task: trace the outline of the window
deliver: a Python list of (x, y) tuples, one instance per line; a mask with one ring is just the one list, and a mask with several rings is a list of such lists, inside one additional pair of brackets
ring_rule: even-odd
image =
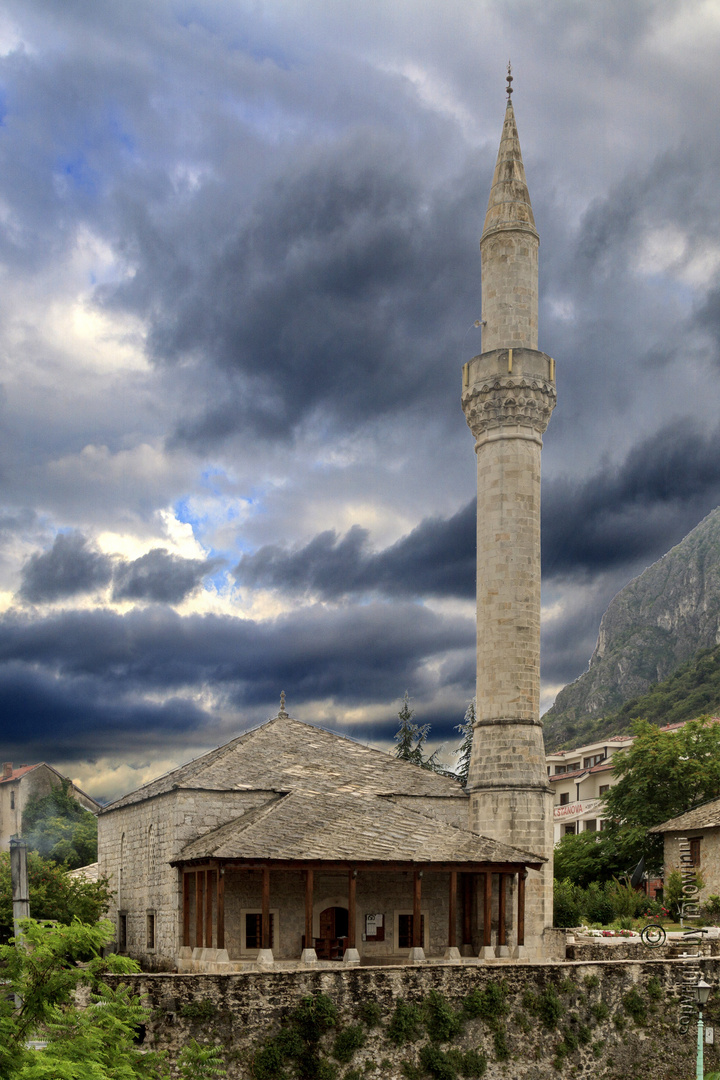
[(560, 805), (565, 805), (569, 804), (569, 793), (560, 793)]
[(593, 832), (597, 831), (597, 819), (590, 819), (585, 821), (585, 831)]
[[(413, 947), (413, 914), (400, 914), (398, 917), (398, 948), (403, 949), (409, 949)], [(425, 929), (425, 922), (424, 915), (421, 915), (421, 932), (420, 936), (421, 946), (424, 941)]]
[[(245, 949), (248, 951), (260, 950), (262, 947), (262, 914), (259, 912), (245, 913)], [(274, 948), (274, 914), (270, 913), (270, 948)]]
[(600, 831), (602, 831), (606, 830), (609, 826), (609, 821), (605, 819), (601, 819), (600, 822)]
[(147, 830), (147, 870), (148, 878), (151, 882), (155, 879), (157, 858), (157, 850), (156, 831), (155, 827), (152, 823)]
[(15, 809), (15, 791), (11, 789), (10, 796), (10, 807), (11, 809)]
[(127, 948), (127, 912), (118, 912), (118, 952), (125, 952)]
[(556, 765), (555, 768), (555, 774), (562, 774), (566, 773), (567, 769), (567, 766), (563, 765), (562, 766)]
[(572, 772), (580, 770), (580, 761), (572, 763), (567, 766), (568, 772)]
[(689, 840), (690, 846), (690, 853), (693, 866), (700, 866), (701, 858), (700, 850), (701, 842), (701, 838), (694, 838)]
[(585, 756), (583, 763), (583, 768), (590, 768), (599, 763), (605, 760), (605, 755), (601, 753), (586, 757)]
[(147, 912), (146, 921), (146, 945), (147, 949), (155, 949), (155, 912)]
[(609, 791), (611, 785), (607, 784), (605, 785), (601, 785), (599, 788), (599, 795), (602, 795)]
[(575, 835), (576, 831), (576, 827), (574, 823), (565, 825), (564, 830), (564, 835)]

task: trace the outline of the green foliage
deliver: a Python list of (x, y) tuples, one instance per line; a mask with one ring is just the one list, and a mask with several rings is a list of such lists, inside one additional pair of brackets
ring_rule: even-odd
[(593, 974), (594, 975), (589, 975), (584, 978), (583, 984), (587, 990), (595, 989), (599, 986), (600, 982), (599, 977)]
[(269, 1039), (256, 1051), (251, 1067), (254, 1080), (285, 1080), (289, 1075), (286, 1066), (292, 1063), (296, 1075), (303, 1080), (334, 1080), (337, 1075), (337, 1066), (322, 1056), (319, 1044), (322, 1037), (326, 1032), (337, 1025), (337, 1009), (332, 1000), (323, 993), (303, 997), (297, 1007), (286, 1016), (277, 1035)]
[(313, 996), (309, 995), (305, 997), (291, 1014), (291, 1022), (297, 1029), (301, 1037), (309, 1043), (317, 1043), (325, 1032), (337, 1024), (337, 1010), (333, 1000), (321, 993)]
[(548, 986), (538, 995), (526, 989), (522, 999), (523, 1007), (540, 1019), (544, 1027), (551, 1030), (557, 1027), (557, 1023), (565, 1011), (565, 1007), (552, 986)]
[(182, 1048), (177, 1063), (181, 1080), (212, 1080), (216, 1077), (222, 1077), (227, 1075), (220, 1049), (216, 1046), (200, 1044), (194, 1038)]
[(717, 919), (720, 915), (720, 895), (714, 894), (710, 894), (704, 901), (703, 906), (706, 913), (710, 918)]
[[(593, 882), (605, 882), (630, 872), (648, 850), (646, 829), (624, 824), (611, 823), (609, 827), (599, 832), (586, 832), (565, 836), (555, 848), (554, 859), (554, 875), (557, 880), (566, 879), (579, 886), (586, 887)], [(602, 919), (593, 919), (590, 921), (605, 921)]]
[(609, 1008), (603, 1000), (599, 1002), (595, 1003), (590, 1007), (590, 1012), (596, 1021), (601, 1022), (607, 1019), (609, 1015)]
[(458, 759), (456, 773), (463, 789), (467, 784), (472, 747), (474, 725), (476, 718), (476, 699), (474, 698), (469, 704), (462, 724), (456, 726), (456, 730), (463, 736), (458, 751)]
[(340, 1063), (349, 1064), (356, 1051), (364, 1045), (366, 1036), (361, 1026), (357, 1026), (351, 1025), (339, 1031), (335, 1039), (332, 1054)]
[[(130, 959), (100, 954), (114, 935), (113, 927), (107, 920), (91, 926), (75, 922), (68, 926), (48, 926), (29, 919), (22, 922), (24, 947), (0, 945), (0, 964), (7, 991), (0, 999), (0, 1074), (4, 1080), (133, 1080), (137, 1078), (167, 1080), (168, 1073), (162, 1056), (135, 1046), (135, 1030), (149, 1021), (149, 1011), (123, 984), (113, 990), (102, 981), (105, 972), (131, 973), (140, 970)], [(92, 991), (88, 1007), (76, 1008), (72, 992), (84, 985)], [(48, 1043), (43, 1051), (27, 1050), (27, 1042), (40, 1036)], [(13, 995), (19, 996), (21, 1006), (16, 1008)], [(82, 967), (75, 963), (80, 956), (86, 960)]]
[(501, 982), (488, 982), (484, 988), (475, 987), (465, 998), (462, 1005), (463, 1011), (468, 1018), (480, 1018), (491, 1024), (506, 1016), (509, 1011), (507, 983)]
[(644, 1026), (647, 1022), (647, 1006), (644, 999), (636, 988), (632, 988), (622, 999), (623, 1006), (625, 1010), (633, 1019), (637, 1025)]
[(688, 723), (681, 729), (671, 734), (661, 732), (645, 720), (638, 720), (632, 725), (636, 739), (629, 748), (614, 754), (613, 770), (619, 781), (604, 797), (608, 815), (616, 820), (647, 829), (682, 813), (692, 806), (720, 795), (720, 725), (700, 719)]
[[(95, 882), (68, 877), (65, 869), (33, 852), (28, 852), (27, 858), (31, 916), (39, 921), (54, 920), (69, 925), (74, 918), (84, 923), (95, 923), (107, 911), (112, 895), (109, 886), (109, 880), (104, 877)], [(0, 856), (0, 933), (9, 936), (13, 928), (10, 858), (9, 852), (2, 852)]]
[(398, 714), (400, 725), (394, 737), (396, 742), (395, 753), (396, 758), (410, 762), (424, 769), (440, 773), (444, 775), (455, 775), (449, 773), (444, 769), (439, 760), (440, 750), (426, 756), (426, 744), (430, 730), (430, 724), (419, 725), (414, 722), (414, 710), (410, 707), (408, 690), (406, 690), (401, 708)]
[(581, 913), (578, 889), (570, 880), (554, 881), (554, 927), (574, 927), (580, 925)]
[(191, 1002), (184, 1004), (179, 1011), (181, 1016), (188, 1019), (202, 1022), (206, 1022), (214, 1018), (218, 1011), (216, 1006), (210, 999), (196, 999)]
[(386, 1035), (387, 1039), (397, 1045), (402, 1045), (406, 1043), (415, 1041), (422, 1036), (422, 1018), (420, 1010), (417, 1006), (411, 1003), (406, 1003), (403, 999), (399, 998), (387, 1029)]
[(373, 999), (367, 999), (361, 1003), (358, 1014), (361, 1021), (367, 1028), (373, 1028), (381, 1024), (383, 1014), (380, 1004)]
[(673, 870), (666, 876), (664, 884), (664, 903), (670, 913), (671, 919), (678, 920), (681, 905), (683, 901), (682, 883), (682, 877), (679, 870)]
[(503, 1027), (497, 1026), (493, 1036), (495, 1056), (497, 1061), (502, 1061), (506, 1060), (511, 1056), (507, 1042), (506, 1033)]
[(97, 861), (97, 820), (94, 814), (83, 807), (71, 794), (71, 782), (64, 778), (61, 784), (53, 789), (46, 795), (29, 799), (23, 811), (22, 820), (23, 836), (30, 849), (55, 862), (72, 869)]
[(632, 921), (637, 912), (639, 904), (644, 901), (643, 895), (635, 891), (630, 884), (629, 878), (624, 881), (614, 879), (613, 885), (609, 892), (609, 898), (617, 915), (629, 917)]
[(427, 1033), (432, 1041), (440, 1043), (449, 1041), (459, 1034), (462, 1028), (463, 1020), (462, 1013), (456, 1012), (442, 996), (436, 990), (432, 990), (425, 1001), (423, 1007), (423, 1017)]
[(648, 981), (646, 989), (649, 998), (653, 1001), (658, 1001), (662, 999), (663, 995), (663, 989), (659, 979), (655, 976), (652, 976)]
[(457, 1071), (451, 1059), (437, 1047), (432, 1044), (426, 1044), (420, 1050), (420, 1062), (425, 1071), (436, 1080), (457, 1080)]

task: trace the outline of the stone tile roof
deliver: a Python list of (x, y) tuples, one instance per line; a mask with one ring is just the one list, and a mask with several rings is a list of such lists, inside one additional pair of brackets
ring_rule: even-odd
[(455, 780), (419, 768), (381, 751), (372, 749), (346, 737), (285, 716), (278, 716), (265, 724), (137, 789), (106, 807), (103, 813), (148, 799), (176, 788), (211, 790), (273, 790), (285, 792), (300, 789), (322, 793), (358, 793), (467, 798), (464, 791)]
[(657, 833), (672, 832), (715, 827), (720, 827), (720, 798), (707, 802), (663, 823), (649, 829), (649, 833)]
[(543, 858), (395, 804), (392, 797), (362, 794), (333, 794), (304, 791), (275, 796), (262, 806), (188, 843), (177, 856), (176, 862), (210, 858), (373, 862), (460, 863), (479, 862), (541, 864)]
[(66, 877), (83, 881), (97, 882), (99, 878), (99, 862), (94, 862), (67, 872)]

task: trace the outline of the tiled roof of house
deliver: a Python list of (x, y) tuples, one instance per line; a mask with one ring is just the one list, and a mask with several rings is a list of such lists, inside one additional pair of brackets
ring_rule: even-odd
[(694, 829), (710, 828), (720, 826), (720, 797), (705, 803), (650, 829), (649, 833), (658, 833), (682, 831)]
[(400, 760), (341, 735), (280, 715), (265, 724), (131, 792), (105, 808), (106, 812), (154, 797), (177, 788), (212, 790), (272, 790), (285, 792), (300, 789), (321, 793), (399, 794), (417, 796), (468, 798), (456, 781)]
[(14, 768), (7, 776), (0, 774), (0, 783), (10, 782), (18, 779), (27, 773), (39, 767), (40, 763), (32, 765), (24, 765), (18, 768)]
[(176, 862), (210, 858), (265, 860), (318, 860), (322, 861), (447, 863), (504, 862), (540, 865), (543, 858), (395, 804), (391, 797), (365, 794), (334, 794), (305, 791), (297, 791), (271, 799), (266, 803), (188, 843), (177, 856)]

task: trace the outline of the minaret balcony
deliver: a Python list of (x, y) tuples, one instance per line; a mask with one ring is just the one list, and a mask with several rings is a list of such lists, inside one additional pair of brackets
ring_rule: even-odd
[(539, 440), (547, 425), (556, 402), (555, 373), (555, 360), (541, 351), (525, 348), (491, 350), (475, 356), (463, 366), (462, 406), (469, 426), (479, 443), (492, 438), (504, 437), (512, 432), (515, 436)]

